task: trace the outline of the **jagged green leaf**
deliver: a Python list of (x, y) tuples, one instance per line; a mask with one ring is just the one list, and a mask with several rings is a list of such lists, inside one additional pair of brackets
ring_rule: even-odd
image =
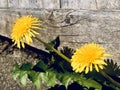
[(40, 60), (33, 68), (33, 70), (38, 71), (47, 71), (45, 70), (49, 67), (42, 61), (44, 60)]
[(57, 76), (56, 76), (59, 81), (64, 85), (65, 85), (66, 89), (67, 87), (70, 83), (72, 80), (71, 75), (70, 77), (70, 73), (69, 75), (66, 71), (66, 73), (58, 73)]
[(13, 70), (13, 79), (16, 80), (18, 78), (24, 87), (25, 85), (26, 87), (27, 82), (27, 78), (28, 74), (27, 76), (27, 71), (21, 70), (20, 69), (18, 64), (15, 64)]
[(23, 71), (21, 70), (20, 72), (19, 79), (23, 86), (26, 86), (27, 83), (28, 73), (27, 71)]
[(32, 63), (23, 63), (20, 68), (22, 70), (31, 70), (33, 66)]
[(13, 68), (13, 79), (16, 80), (20, 74), (19, 65), (17, 64), (15, 64)]
[(56, 75), (53, 71), (49, 70), (49, 71), (44, 72), (46, 73), (41, 73), (42, 80), (44, 80), (47, 85), (52, 87), (53, 86), (55, 85), (56, 79)]
[(42, 88), (41, 87), (40, 74), (39, 72), (31, 71), (30, 71), (28, 75), (29, 78), (33, 83), (36, 87), (38, 89)]
[(99, 83), (92, 79), (87, 79), (83, 81), (82, 80), (82, 85), (87, 87), (90, 88), (90, 87), (95, 88), (101, 90), (102, 88), (102, 87)]
[(102, 86), (102, 85), (98, 83), (98, 82), (93, 79), (89, 78), (90, 79), (85, 78), (84, 75), (77, 73), (73, 73), (72, 75), (73, 81), (75, 81), (81, 85), (86, 87), (89, 88), (91, 87), (97, 89), (101, 90)]
[(38, 90), (41, 88), (41, 82), (38, 78), (34, 83), (34, 84)]

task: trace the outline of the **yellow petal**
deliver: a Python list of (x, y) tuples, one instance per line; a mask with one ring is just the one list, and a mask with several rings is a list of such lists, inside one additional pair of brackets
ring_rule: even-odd
[(73, 68), (74, 70), (78, 68), (79, 68), (80, 65), (79, 64), (75, 64), (71, 66), (75, 67)]
[(24, 42), (21, 42), (23, 48), (25, 48)]
[(83, 67), (82, 65), (79, 69), (79, 72), (82, 72), (84, 70), (85, 66), (84, 64)]
[(101, 60), (97, 60), (92, 63), (97, 64), (101, 64), (108, 65), (104, 62), (106, 61)]
[(112, 56), (112, 54), (106, 53), (105, 56)]
[(86, 75), (89, 71), (89, 67), (87, 66), (85, 70)]
[(98, 66), (95, 64), (94, 64), (96, 71), (99, 72)]
[(30, 31), (35, 34), (39, 34), (39, 33), (33, 30)]
[(92, 71), (92, 64), (90, 64), (90, 71)]
[(17, 46), (20, 50), (20, 42), (17, 42)]
[(103, 69), (103, 65), (98, 65), (100, 69)]

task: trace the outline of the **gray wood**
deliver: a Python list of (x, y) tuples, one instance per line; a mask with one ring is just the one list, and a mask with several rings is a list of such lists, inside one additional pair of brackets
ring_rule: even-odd
[(61, 0), (61, 8), (74, 9), (97, 9), (96, 2), (96, 0)]
[(84, 9), (91, 10), (106, 9), (120, 9), (120, 0), (61, 0), (61, 8), (74, 9)]
[(29, 0), (30, 8), (33, 8), (31, 9), (36, 8), (38, 9), (43, 8), (43, 1), (41, 0)]
[(42, 0), (43, 4), (43, 8), (50, 9), (59, 9), (60, 8), (60, 4), (59, 0)]
[[(40, 8), (49, 9), (59, 9), (60, 7), (60, 5), (59, 0), (8, 0), (8, 6), (8, 7), (12, 8), (10, 7), (18, 8), (22, 8), (20, 9), (24, 8), (35, 9), (33, 8), (38, 9), (42, 9)], [(2, 4), (3, 7), (5, 3), (6, 2), (0, 1), (0, 2), (4, 2), (0, 4)], [(6, 7), (7, 7), (7, 6), (6, 5)], [(7, 0), (6, 0), (6, 1), (7, 1)]]
[(0, 0), (0, 7), (3, 8), (22, 8), (20, 9), (24, 8), (35, 9), (33, 8), (40, 9), (42, 8), (47, 9), (77, 9), (92, 10), (97, 10), (104, 9), (119, 10), (120, 8), (120, 0)]
[(79, 7), (80, 3), (81, 0), (61, 0), (61, 8), (65, 8), (69, 9), (67, 8), (74, 9), (78, 9), (80, 6)]
[(8, 3), (7, 4), (7, 0), (0, 0), (0, 8), (6, 8)]
[(29, 0), (19, 0), (19, 8), (30, 8), (30, 5)]

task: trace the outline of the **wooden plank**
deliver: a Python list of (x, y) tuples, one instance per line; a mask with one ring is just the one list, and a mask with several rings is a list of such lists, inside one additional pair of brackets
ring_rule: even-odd
[(82, 9), (91, 10), (106, 9), (120, 9), (120, 0), (61, 0), (61, 6), (60, 4), (61, 8), (66, 9), (64, 8), (71, 9)]
[(87, 10), (94, 9), (94, 10), (99, 8), (97, 6), (96, 0), (78, 0), (80, 1), (79, 6), (80, 9), (89, 9)]
[(33, 8), (40, 9), (42, 8), (47, 9), (61, 9), (59, 8), (64, 9), (79, 9), (92, 10), (107, 9), (116, 9), (114, 10), (118, 9), (116, 10), (120, 9), (120, 0), (7, 0), (9, 1), (5, 0), (0, 0), (0, 7), (4, 8), (5, 7), (6, 9), (8, 4), (8, 7), (17, 8), (27, 8), (32, 9), (30, 8), (35, 9)]
[(29, 0), (19, 0), (19, 8), (29, 8), (30, 7)]
[(120, 0), (96, 0), (96, 2), (98, 6), (98, 8), (105, 9), (119, 9), (120, 11)]
[(60, 7), (60, 0), (42, 0), (43, 4), (43, 8), (48, 9), (59, 9)]
[(7, 7), (7, 0), (0, 0), (0, 7), (3, 7), (1, 8), (6, 7)]
[[(8, 3), (8, 7), (11, 8), (18, 8), (19, 6), (19, 0), (8, 0)], [(7, 0), (4, 0), (6, 1), (7, 1)]]
[(65, 9), (63, 8), (72, 9), (92, 9), (90, 8), (95, 9), (96, 9), (96, 0), (61, 0), (61, 8)]
[(60, 8), (60, 5), (59, 0), (19, 0), (19, 7), (22, 8), (27, 8), (32, 9), (30, 8), (34, 9), (32, 8), (41, 9), (41, 8), (48, 9), (56, 9)]
[(41, 0), (29, 0), (30, 8), (37, 8), (38, 9), (43, 8), (43, 1)]
[(61, 8), (74, 9), (78, 9), (79, 8), (80, 0), (61, 0), (61, 6), (60, 4)]

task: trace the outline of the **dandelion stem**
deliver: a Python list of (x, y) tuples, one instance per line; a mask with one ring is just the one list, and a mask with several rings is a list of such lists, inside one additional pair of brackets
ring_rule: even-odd
[(47, 47), (52, 50), (60, 56), (65, 60), (70, 63), (71, 62), (70, 59), (57, 50), (49, 44), (40, 39), (41, 38), (35, 37), (36, 39), (42, 43)]
[(117, 82), (109, 76), (103, 71), (101, 69), (100, 73), (107, 79), (118, 87), (120, 88), (120, 83), (118, 82)]

